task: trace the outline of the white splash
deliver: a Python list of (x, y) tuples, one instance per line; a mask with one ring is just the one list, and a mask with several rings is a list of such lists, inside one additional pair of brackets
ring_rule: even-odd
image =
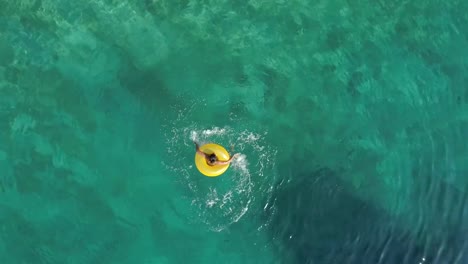
[(222, 135), (226, 133), (226, 129), (225, 128), (221, 128), (215, 127), (213, 129), (209, 129), (205, 130), (202, 131), (202, 134), (206, 136), (215, 135)]
[(248, 164), (247, 157), (245, 154), (239, 154), (231, 163), (232, 168), (233, 168), (238, 171), (245, 175), (250, 175), (248, 168)]

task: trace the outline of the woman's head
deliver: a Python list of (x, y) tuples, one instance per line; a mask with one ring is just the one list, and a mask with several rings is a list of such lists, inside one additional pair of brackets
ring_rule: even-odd
[(210, 154), (208, 158), (208, 159), (210, 162), (211, 163), (215, 163), (217, 160), (217, 158), (215, 154), (213, 153), (214, 154)]

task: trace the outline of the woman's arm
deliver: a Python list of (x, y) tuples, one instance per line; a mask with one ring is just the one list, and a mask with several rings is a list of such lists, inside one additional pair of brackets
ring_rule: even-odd
[(233, 158), (237, 157), (239, 154), (238, 153), (234, 154), (233, 156), (231, 156), (229, 160), (225, 161), (219, 161), (219, 160), (215, 162), (215, 165), (225, 165), (231, 163)]
[(196, 147), (196, 152), (201, 155), (205, 157), (206, 159), (206, 154), (200, 150), (198, 145), (194, 140), (194, 143)]

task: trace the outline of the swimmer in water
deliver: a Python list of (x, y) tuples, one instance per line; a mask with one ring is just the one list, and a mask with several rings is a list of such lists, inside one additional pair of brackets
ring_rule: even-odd
[(239, 154), (237, 153), (230, 157), (229, 160), (225, 161), (220, 161), (214, 153), (210, 154), (205, 153), (203, 152), (199, 149), (199, 145), (194, 141), (194, 143), (196, 147), (196, 152), (201, 155), (204, 156), (206, 161), (209, 166), (220, 165), (224, 165), (228, 164), (232, 162), (233, 158), (237, 157)]

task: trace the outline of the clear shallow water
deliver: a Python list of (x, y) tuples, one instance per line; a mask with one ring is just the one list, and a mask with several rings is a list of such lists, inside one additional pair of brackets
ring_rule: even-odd
[[(0, 187), (0, 262), (5, 263), (467, 263), (467, 243), (468, 98), (466, 58), (468, 37), (467, 1), (405, 1), (375, 2), (365, 1), (273, 2), (249, 1), (241, 5), (225, 1), (72, 1), (0, 1)], [(211, 180), (195, 170), (193, 138), (202, 142), (215, 141), (243, 155), (225, 175)]]

